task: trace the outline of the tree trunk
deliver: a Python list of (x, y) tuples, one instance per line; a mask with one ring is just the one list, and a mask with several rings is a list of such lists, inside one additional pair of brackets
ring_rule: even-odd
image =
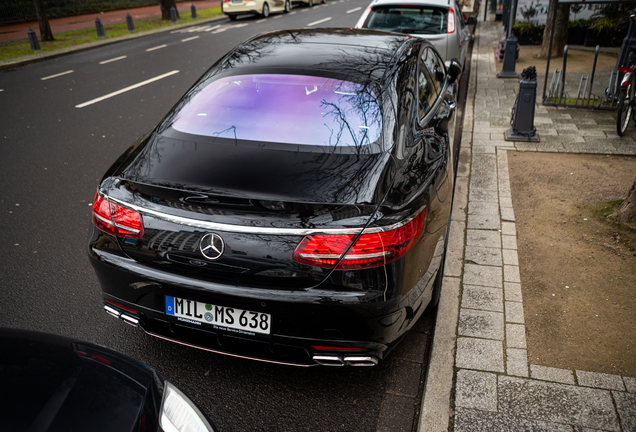
[(554, 15), (556, 12), (556, 17), (554, 37), (552, 47), (552, 57), (562, 57), (563, 49), (567, 42), (567, 38), (570, 4), (562, 4), (557, 6), (557, 0), (550, 0), (546, 23), (544, 31), (542, 45), (538, 58), (547, 58), (550, 45), (550, 38), (552, 30), (552, 23)]
[(180, 18), (178, 10), (176, 6), (175, 0), (160, 0), (160, 7), (162, 16), (162, 20), (171, 20), (171, 16), (170, 11), (171, 7), (175, 7), (177, 18)]
[(621, 205), (617, 213), (617, 220), (623, 223), (633, 225), (631, 224), (636, 224), (636, 178), (626, 198)]
[(40, 36), (41, 41), (55, 41), (47, 16), (44, 0), (33, 0), (34, 5), (38, 19), (39, 24)]

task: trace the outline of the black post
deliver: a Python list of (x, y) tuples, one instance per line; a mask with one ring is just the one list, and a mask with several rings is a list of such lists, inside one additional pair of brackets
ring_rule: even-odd
[[(549, 71), (550, 61), (552, 49), (553, 40), (554, 36), (556, 20), (556, 15), (557, 17), (556, 10), (553, 16), (552, 26), (550, 38), (550, 42), (547, 62), (546, 69), (544, 84), (543, 90), (542, 101), (545, 102), (545, 96)], [(556, 7), (558, 8), (558, 0), (557, 1)]]
[(129, 32), (131, 33), (136, 31), (132, 17), (129, 13), (126, 15), (126, 19), (128, 31)]
[(506, 131), (504, 139), (507, 141), (530, 141), (539, 142), (539, 137), (534, 126), (534, 120), (537, 82), (536, 81), (537, 74), (535, 66), (531, 66), (523, 70), (517, 97), (513, 109), (510, 129)]
[(27, 32), (29, 41), (30, 42), (30, 46), (33, 51), (41, 51), (41, 49), (35, 31), (30, 28), (29, 28)]
[(502, 19), (506, 35), (508, 34), (508, 26), (509, 20), (510, 4), (511, 0), (504, 0), (503, 3), (503, 12)]
[(176, 13), (176, 10), (174, 6), (173, 5), (170, 9), (171, 21), (173, 23), (177, 23), (178, 21)]
[(196, 19), (197, 18), (197, 14), (196, 7), (193, 3), (191, 6), (191, 15), (192, 19)]
[(519, 77), (515, 70), (516, 65), (517, 45), (517, 39), (512, 33), (506, 41), (504, 57), (504, 63), (501, 71), (497, 75), (498, 78), (517, 78)]
[(101, 21), (98, 16), (95, 21), (96, 29), (97, 34), (98, 38), (106, 38), (105, 32)]
[(490, 7), (490, 9), (491, 13), (496, 14), (498, 5), (498, 0), (491, 0)]
[[(484, 19), (482, 20), (486, 21), (487, 17), (488, 5), (488, 0), (485, 0), (484, 7)], [(496, 0), (490, 0), (491, 4), (494, 2), (496, 2)]]

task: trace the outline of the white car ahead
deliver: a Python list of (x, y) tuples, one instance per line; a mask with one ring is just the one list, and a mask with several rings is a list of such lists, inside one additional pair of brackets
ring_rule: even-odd
[(463, 15), (459, 6), (455, 0), (374, 0), (368, 7), (358, 21), (355, 27), (403, 33), (428, 40), (437, 50), (448, 66), (452, 58), (457, 58), (463, 67), (464, 64), (470, 33)]

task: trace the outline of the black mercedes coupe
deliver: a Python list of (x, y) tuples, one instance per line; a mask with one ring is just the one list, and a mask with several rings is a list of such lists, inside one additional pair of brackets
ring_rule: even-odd
[(454, 186), (454, 122), (456, 80), (462, 69), (457, 60), (447, 69), (436, 50), (426, 41), (408, 36), (369, 30), (337, 29), (304, 29), (279, 31), (256, 36), (233, 49), (210, 68), (152, 131), (132, 145), (107, 171), (94, 196), (88, 252), (103, 291), (105, 312), (160, 338), (218, 353), (291, 365), (372, 366), (385, 357), (439, 295), (441, 273)]

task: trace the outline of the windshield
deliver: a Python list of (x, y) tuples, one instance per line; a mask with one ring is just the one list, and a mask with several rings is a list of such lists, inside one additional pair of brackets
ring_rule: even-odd
[(413, 34), (445, 34), (447, 30), (446, 20), (447, 12), (442, 9), (428, 6), (397, 6), (379, 6), (373, 8), (364, 26), (364, 28)]
[(239, 140), (339, 147), (362, 147), (375, 142), (380, 136), (382, 123), (378, 102), (373, 92), (362, 85), (346, 81), (302, 75), (237, 75), (218, 79), (192, 95), (178, 110), (171, 125), (177, 131), (190, 134)]

